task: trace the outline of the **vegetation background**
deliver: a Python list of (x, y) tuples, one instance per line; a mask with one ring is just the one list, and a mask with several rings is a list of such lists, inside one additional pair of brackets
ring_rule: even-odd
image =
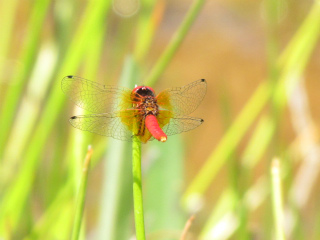
[(318, 39), (320, 31), (320, 0), (294, 1), (279, 0), (252, 1), (218, 0), (214, 1), (116, 0), (112, 1), (58, 0), (8, 1), (0, 0), (1, 27), (0, 55), (0, 239), (70, 239), (75, 216), (76, 200), (80, 182), (82, 165), (89, 143), (93, 149), (80, 239), (131, 239), (134, 235), (130, 144), (73, 129), (68, 122), (69, 117), (85, 113), (65, 97), (61, 90), (61, 81), (64, 76), (75, 75), (101, 83), (132, 87), (136, 84), (152, 85), (157, 92), (169, 87), (182, 86), (203, 77), (208, 81), (207, 96), (193, 116), (206, 119), (202, 126), (190, 132), (170, 137), (166, 143), (154, 142), (143, 145), (143, 182), (146, 234), (148, 239), (179, 239), (185, 224), (191, 215), (196, 214), (186, 239), (320, 239), (319, 176), (320, 165), (319, 128), (320, 49)]

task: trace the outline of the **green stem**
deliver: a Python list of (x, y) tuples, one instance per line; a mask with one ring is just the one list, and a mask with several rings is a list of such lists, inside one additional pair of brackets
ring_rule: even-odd
[(205, 1), (206, 0), (195, 0), (193, 4), (190, 8), (187, 14), (180, 27), (175, 34), (171, 40), (169, 44), (155, 65), (146, 79), (145, 83), (148, 87), (149, 86), (153, 85), (155, 82), (163, 72), (173, 57), (173, 56), (176, 52), (178, 48), (181, 44), (192, 25), (199, 13)]
[(141, 143), (138, 138), (134, 136), (132, 148), (133, 152), (132, 153), (132, 161), (133, 183), (133, 188), (134, 210), (135, 224), (136, 232), (136, 236), (137, 240), (145, 240), (144, 216), (143, 209), (142, 183), (141, 178)]
[(79, 190), (77, 202), (75, 218), (72, 235), (72, 240), (78, 240), (79, 238), (81, 227), (82, 220), (84, 209), (85, 200), (87, 184), (88, 179), (88, 175), (91, 157), (92, 153), (92, 149), (89, 147), (83, 166), (83, 168)]

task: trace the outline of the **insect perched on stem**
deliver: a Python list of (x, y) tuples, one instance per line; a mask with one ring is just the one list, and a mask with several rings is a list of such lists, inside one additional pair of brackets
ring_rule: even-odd
[(145, 143), (150, 140), (156, 139), (162, 142), (166, 141), (168, 136), (191, 130), (202, 124), (203, 119), (186, 116), (194, 111), (203, 99), (206, 92), (206, 81), (203, 79), (193, 82), (185, 86), (167, 89), (161, 92), (156, 96), (155, 92), (151, 87), (145, 86), (137, 86), (132, 90), (122, 87), (103, 85), (75, 76), (66, 76), (62, 81), (62, 91), (78, 106), (95, 114), (76, 116), (71, 117), (70, 122), (74, 127), (82, 130), (122, 140), (131, 141), (133, 135), (137, 135), (141, 142)]

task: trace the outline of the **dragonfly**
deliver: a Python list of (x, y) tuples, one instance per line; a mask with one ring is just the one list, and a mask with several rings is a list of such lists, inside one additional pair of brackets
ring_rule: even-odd
[(195, 111), (205, 96), (207, 83), (204, 79), (200, 79), (182, 87), (175, 87), (164, 90), (157, 95), (151, 87), (147, 86), (137, 86), (132, 90), (128, 88), (109, 85), (103, 85), (86, 79), (71, 75), (63, 78), (61, 85), (63, 92), (78, 106), (93, 113), (88, 115), (72, 116), (69, 120), (72, 126), (78, 129), (113, 138), (126, 141), (132, 141), (134, 134), (143, 143), (156, 139), (161, 142), (165, 142), (168, 136), (177, 134), (191, 130), (201, 125), (205, 120), (188, 116), (191, 113)]

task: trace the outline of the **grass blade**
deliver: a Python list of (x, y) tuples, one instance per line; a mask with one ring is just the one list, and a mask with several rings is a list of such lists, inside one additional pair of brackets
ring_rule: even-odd
[(205, 0), (195, 0), (189, 10), (179, 29), (176, 32), (169, 44), (156, 63), (147, 77), (145, 81), (146, 86), (151, 86), (155, 84), (156, 80), (160, 77), (164, 70), (170, 62), (176, 52), (178, 48), (181, 44), (192, 25), (199, 13), (202, 8), (202, 7), (205, 2)]
[(89, 145), (89, 148), (86, 156), (84, 162), (83, 166), (81, 179), (77, 200), (76, 211), (73, 229), (72, 236), (71, 240), (78, 240), (79, 238), (81, 226), (82, 219), (84, 210), (84, 206), (87, 186), (89, 169), (91, 158), (92, 153), (92, 149)]

